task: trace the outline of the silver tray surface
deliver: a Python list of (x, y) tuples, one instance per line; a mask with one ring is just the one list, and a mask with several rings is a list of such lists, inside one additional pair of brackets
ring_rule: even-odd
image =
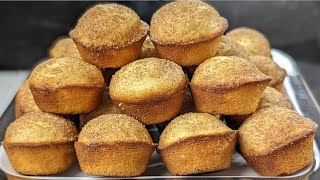
[[(146, 171), (142, 176), (132, 178), (136, 179), (169, 179), (173, 178), (192, 179), (212, 178), (239, 179), (259, 179), (264, 178), (287, 179), (303, 179), (315, 172), (317, 173), (311, 176), (312, 179), (319, 179), (319, 171), (320, 155), (317, 143), (319, 139), (319, 134), (317, 134), (314, 143), (314, 161), (303, 169), (291, 175), (278, 177), (272, 177), (260, 176), (254, 172), (241, 156), (235, 152), (232, 158), (232, 164), (230, 168), (223, 171), (186, 176), (173, 176), (168, 172), (159, 155), (155, 151), (152, 156)], [(309, 89), (305, 83), (293, 59), (285, 53), (279, 50), (273, 49), (272, 54), (275, 61), (283, 68), (287, 71), (288, 75), (285, 80), (284, 83), (287, 95), (293, 104), (297, 112), (309, 118), (319, 120), (320, 118), (319, 109), (320, 109)], [(30, 179), (106, 179), (104, 178), (113, 179), (126, 179), (123, 177), (119, 178), (113, 177), (91, 177), (87, 176), (81, 171), (77, 162), (75, 162), (72, 168), (66, 172), (55, 176), (24, 176), (14, 171), (2, 146), (0, 149), (0, 167), (5, 173), (15, 177)], [(0, 126), (4, 123), (4, 119), (11, 118), (11, 122), (14, 118), (13, 113), (14, 112), (13, 108), (8, 108), (0, 120)], [(159, 135), (157, 128), (154, 125), (149, 128), (150, 133), (155, 136)], [(8, 125), (10, 121), (5, 124)]]

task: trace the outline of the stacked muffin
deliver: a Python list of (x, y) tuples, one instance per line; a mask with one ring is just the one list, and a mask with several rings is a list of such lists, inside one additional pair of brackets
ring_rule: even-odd
[[(213, 7), (199, 0), (178, 1), (167, 4), (156, 11), (151, 20), (150, 26), (143, 22), (133, 10), (119, 4), (98, 4), (87, 10), (80, 18), (68, 37), (58, 39), (52, 46), (49, 52), (50, 58), (35, 67), (26, 83), (21, 87), (16, 97), (16, 120), (8, 127), (3, 144), (14, 169), (20, 173), (30, 175), (46, 175), (59, 173), (65, 171), (71, 166), (74, 156), (77, 156), (82, 171), (88, 175), (101, 176), (138, 176), (144, 173), (152, 153), (156, 147), (167, 168), (173, 175), (185, 175), (224, 170), (231, 166), (231, 158), (238, 140), (240, 153), (252, 168), (261, 175), (280, 175), (293, 173), (301, 169), (311, 162), (313, 155), (312, 142), (317, 126), (314, 122), (294, 112), (290, 103), (283, 94), (283, 83), (286, 73), (272, 60), (270, 43), (262, 33), (249, 28), (237, 28), (224, 35), (228, 23)], [(155, 124), (163, 128), (158, 145), (154, 142), (145, 126)], [(78, 122), (74, 115), (80, 115), (80, 134), (78, 135), (75, 124), (68, 119)], [(222, 120), (216, 117), (226, 117), (227, 126)]]

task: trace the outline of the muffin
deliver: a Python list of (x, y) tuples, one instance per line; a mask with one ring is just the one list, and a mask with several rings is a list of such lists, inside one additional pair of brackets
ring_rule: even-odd
[(150, 39), (150, 38), (151, 37), (147, 36), (142, 46), (141, 51), (139, 57), (139, 59), (154, 57), (159, 57), (159, 55), (156, 49), (155, 48), (155, 47)]
[(172, 175), (184, 175), (215, 171), (226, 169), (230, 167), (231, 163), (231, 159), (235, 145), (237, 132), (228, 128), (222, 121), (211, 115), (206, 113), (188, 113), (177, 117), (169, 123), (161, 135), (158, 148), (160, 154), (167, 168)]
[(232, 30), (226, 34), (226, 36), (234, 40), (241, 45), (242, 45), (249, 55), (253, 56), (258, 55), (262, 56), (271, 57), (271, 47), (269, 42), (267, 38), (260, 32), (254, 29), (253, 29), (246, 27), (240, 27)]
[(199, 112), (204, 112), (213, 114), (228, 115), (246, 115), (255, 112), (262, 94), (271, 79), (269, 76), (267, 76), (260, 72), (256, 66), (244, 59), (234, 56), (218, 56), (209, 59), (199, 65), (194, 74), (190, 84), (196, 107)]
[(313, 161), (313, 141), (315, 132), (318, 125), (308, 118), (301, 117), (297, 112), (283, 108), (275, 107), (271, 108), (265, 108), (258, 111), (242, 124), (239, 129), (239, 148), (241, 154), (247, 162), (259, 175), (266, 176), (274, 176), (291, 174), (303, 168)]
[[(279, 92), (275, 89), (271, 87), (267, 87), (264, 91), (258, 105), (257, 110), (268, 107), (281, 107), (293, 110), (293, 108), (291, 102)], [(249, 114), (247, 115), (236, 115), (226, 116), (225, 119), (229, 127), (230, 127), (233, 129), (238, 129), (241, 124), (248, 118), (253, 114)]]
[(95, 109), (100, 102), (105, 88), (104, 78), (100, 70), (95, 66), (75, 58), (69, 57), (61, 57), (47, 60), (36, 66), (29, 77), (29, 85), (35, 101), (38, 106), (42, 111), (59, 114), (77, 114), (89, 112)]
[(25, 175), (47, 175), (60, 173), (65, 171), (71, 167), (75, 156), (74, 146), (74, 142), (77, 138), (77, 130), (75, 125), (70, 121), (60, 116), (42, 112), (31, 112), (22, 116), (10, 124), (6, 131), (5, 138), (2, 144), (15, 171)]
[(219, 13), (211, 6), (199, 0), (193, 0), (189, 1), (176, 1), (165, 5), (155, 12), (151, 20), (150, 31), (150, 39), (154, 44), (161, 58), (171, 60), (182, 66), (189, 66), (198, 65), (207, 59), (215, 55), (219, 45), (221, 37), (225, 31), (228, 25), (227, 20), (220, 17)]
[(269, 86), (273, 87), (278, 90), (278, 91), (283, 92), (284, 88), (283, 86), (283, 82), (286, 76), (286, 71), (282, 68), (279, 67), (271, 58), (262, 56), (250, 56), (249, 59), (249, 61), (255, 65), (261, 72), (267, 75), (272, 77), (272, 79), (269, 84)]
[(80, 129), (89, 121), (101, 115), (106, 114), (120, 114), (120, 112), (118, 108), (114, 105), (110, 97), (109, 98), (108, 90), (106, 90), (103, 95), (103, 98), (100, 105), (93, 111), (85, 114), (80, 114), (79, 121)]
[(17, 93), (15, 99), (15, 114), (16, 118), (18, 118), (23, 115), (30, 112), (42, 112), (36, 104), (30, 89), (28, 80), (26, 80), (20, 88)]
[(151, 155), (155, 147), (153, 143), (150, 135), (145, 127), (139, 122), (130, 116), (121, 114), (105, 114), (93, 119), (86, 124), (80, 132), (78, 141), (75, 143), (75, 147), (81, 170), (88, 175), (103, 176), (139, 176), (144, 172), (146, 168)]
[(50, 58), (65, 57), (72, 57), (80, 59), (82, 59), (82, 58), (75, 44), (71, 38), (67, 37), (61, 37), (57, 39), (50, 48), (49, 51), (49, 56)]
[(74, 41), (82, 57), (88, 62), (102, 68), (119, 68), (137, 59), (139, 55), (142, 45), (148, 33), (149, 26), (140, 20), (139, 16), (131, 9), (121, 5), (110, 3), (105, 4), (99, 4), (92, 7), (85, 12), (78, 21), (76, 27), (70, 32), (70, 36)]
[(221, 39), (221, 41), (218, 47), (218, 49), (215, 56), (236, 56), (241, 58), (248, 59), (249, 57), (249, 56), (245, 49), (238, 43), (234, 40), (226, 36), (222, 36)]
[(111, 98), (118, 107), (120, 111), (134, 117), (144, 124), (157, 124), (171, 119), (176, 116), (179, 112), (183, 102), (186, 88), (187, 86), (187, 79), (181, 67), (173, 62), (168, 60), (155, 58), (146, 58), (131, 63), (123, 67), (118, 71), (115, 74), (112, 78), (109, 88), (109, 94)]

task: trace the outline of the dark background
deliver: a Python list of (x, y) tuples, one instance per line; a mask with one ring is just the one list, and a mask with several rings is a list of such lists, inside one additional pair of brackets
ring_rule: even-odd
[[(320, 59), (320, 2), (314, 1), (242, 1), (209, 1), (223, 16), (229, 20), (229, 27), (227, 31), (233, 28), (241, 26), (247, 26), (255, 28), (264, 33), (269, 39), (273, 47), (283, 50), (293, 56), (314, 93), (320, 101)], [(0, 69), (31, 69), (37, 61), (47, 56), (47, 51), (53, 41), (60, 36), (67, 35), (85, 9), (98, 2), (0, 2)], [(141, 2), (117, 2), (126, 5), (134, 9), (144, 21), (149, 22), (154, 11), (167, 2), (163, 1), (143, 1)]]

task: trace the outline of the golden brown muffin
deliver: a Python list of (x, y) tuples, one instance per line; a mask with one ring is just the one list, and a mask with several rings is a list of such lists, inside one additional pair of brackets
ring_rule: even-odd
[(95, 66), (75, 58), (69, 57), (61, 57), (47, 60), (36, 66), (29, 77), (29, 85), (35, 101), (38, 106), (42, 111), (60, 114), (76, 114), (89, 112), (96, 108), (100, 102), (105, 88), (104, 78), (100, 70)]
[(86, 123), (92, 119), (93, 119), (101, 115), (106, 114), (120, 114), (120, 112), (118, 108), (114, 105), (110, 97), (109, 96), (108, 91), (107, 89), (104, 93), (102, 101), (100, 105), (93, 111), (86, 114), (80, 114), (79, 121), (80, 128), (82, 128)]
[(35, 102), (35, 101), (32, 94), (30, 89), (28, 80), (26, 80), (17, 93), (15, 99), (15, 114), (16, 118), (18, 118), (23, 115), (30, 112), (41, 112), (41, 111)]
[(191, 81), (191, 88), (196, 107), (199, 112), (205, 112), (213, 114), (230, 115), (243, 115), (253, 113), (256, 109), (262, 94), (271, 79), (270, 77), (263, 74), (251, 63), (244, 59), (234, 56), (218, 56), (207, 60), (198, 66)]
[(236, 136), (237, 132), (228, 128), (222, 121), (211, 115), (206, 113), (189, 113), (179, 116), (172, 120), (164, 130), (160, 137), (158, 149), (163, 160), (167, 168), (171, 173), (173, 175), (183, 175), (222, 170), (230, 167), (231, 163), (231, 159), (237, 137)]
[(63, 57), (72, 57), (80, 59), (82, 59), (82, 58), (75, 44), (71, 38), (67, 37), (61, 37), (57, 39), (50, 48), (49, 51), (49, 56), (50, 58)]
[(238, 43), (234, 40), (226, 36), (222, 36), (221, 38), (221, 42), (220, 43), (217, 51), (215, 56), (236, 56), (241, 58), (248, 59), (249, 57), (249, 56), (245, 49)]
[(249, 55), (259, 55), (269, 57), (271, 57), (271, 47), (269, 42), (267, 38), (260, 32), (254, 29), (253, 29), (246, 27), (240, 27), (232, 30), (226, 34), (226, 36), (234, 40), (241, 45), (242, 45)]
[(291, 103), (284, 95), (280, 93), (275, 89), (271, 87), (267, 87), (263, 93), (257, 109), (260, 109), (268, 107), (275, 107), (273, 106), (281, 107), (293, 110), (293, 107)]
[(284, 108), (276, 107), (265, 108), (258, 111), (242, 124), (239, 129), (239, 141), (241, 154), (252, 168), (259, 174), (265, 176), (274, 176), (290, 174), (295, 172), (303, 168), (313, 160), (313, 142), (314, 134), (318, 125), (308, 118), (301, 117), (297, 112)]
[(145, 58), (147, 59), (138, 60), (123, 67), (118, 71), (115, 74), (112, 78), (109, 88), (110, 97), (119, 108), (121, 112), (128, 114), (136, 118), (144, 124), (157, 124), (171, 119), (176, 116), (179, 112), (183, 102), (186, 88), (187, 86), (187, 79), (181, 67), (173, 62), (168, 60), (155, 58)]
[(224, 33), (228, 25), (227, 20), (220, 17), (219, 13), (211, 6), (199, 0), (195, 0), (191, 1), (176, 1), (165, 5), (155, 12), (151, 20), (150, 31), (150, 39), (154, 44), (161, 58), (171, 60), (182, 66), (187, 66), (198, 65), (205, 60), (215, 55), (219, 45), (222, 34)]
[(155, 47), (150, 39), (150, 38), (151, 37), (147, 36), (142, 46), (141, 51), (139, 57), (139, 59), (154, 57), (159, 57), (159, 55), (156, 49), (155, 48)]
[(71, 167), (75, 155), (74, 148), (74, 142), (77, 138), (77, 130), (75, 125), (70, 121), (60, 116), (42, 112), (31, 112), (22, 116), (10, 124), (6, 132), (4, 141), (2, 143), (13, 167), (18, 173), (29, 175), (47, 175), (60, 173), (65, 171)]
[(137, 59), (139, 55), (142, 45), (148, 33), (149, 26), (140, 20), (139, 16), (131, 9), (121, 5), (109, 3), (111, 4), (98, 4), (89, 9), (82, 15), (74, 29), (70, 32), (70, 36), (74, 41), (82, 57), (88, 62), (102, 68), (119, 68)]
[(151, 155), (155, 147), (152, 141), (152, 139), (146, 128), (139, 122), (135, 119), (127, 115), (121, 114), (105, 114), (89, 121), (82, 129), (79, 135), (79, 140), (75, 144), (76, 151), (80, 166), (82, 171), (88, 175), (109, 176), (137, 176), (143, 173), (146, 168)]
[[(293, 107), (290, 101), (282, 94), (278, 91), (275, 89), (271, 87), (267, 87), (262, 94), (261, 98), (258, 105), (257, 110), (268, 107), (281, 107), (293, 110)], [(232, 128), (233, 129), (238, 129), (241, 124), (248, 118), (253, 114), (248, 114), (250, 115), (234, 115), (228, 116), (224, 119), (227, 121), (228, 126)]]
[(269, 84), (269, 86), (271, 86), (277, 89), (278, 91), (283, 92), (283, 82), (286, 76), (286, 71), (282, 68), (277, 65), (271, 58), (262, 56), (250, 56), (249, 59), (249, 61), (255, 65), (261, 72), (267, 75), (272, 77), (272, 79)]

